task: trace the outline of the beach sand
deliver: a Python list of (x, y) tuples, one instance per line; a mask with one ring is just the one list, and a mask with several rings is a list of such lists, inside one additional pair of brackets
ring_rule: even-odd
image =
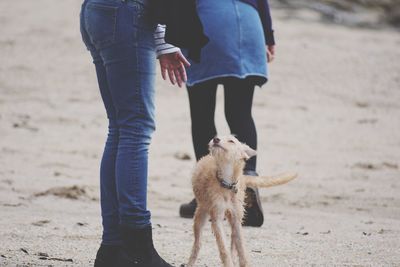
[[(390, 28), (374, 29), (341, 26), (320, 21), (319, 14), (309, 10), (290, 11), (276, 8), (273, 12), (277, 43), (277, 59), (271, 66), (270, 81), (255, 93), (253, 114), (258, 128), (258, 171), (267, 175), (288, 171), (298, 172), (299, 177), (287, 185), (261, 190), (265, 219), (262, 228), (244, 228), (245, 240), (253, 266), (400, 266), (400, 33)], [(107, 128), (106, 115), (99, 95), (93, 64), (81, 41), (78, 24), (80, 1), (21, 0), (17, 1), (0, 1), (0, 156), (0, 266), (91, 266), (101, 239), (101, 226), (99, 204), (99, 165)], [(152, 214), (155, 244), (161, 255), (177, 266), (187, 261), (193, 240), (191, 219), (181, 219), (178, 214), (179, 205), (192, 199), (190, 176), (195, 163), (191, 141), (189, 108), (185, 89), (171, 86), (157, 75), (157, 126), (150, 152), (149, 187), (148, 201)], [(207, 225), (197, 266), (220, 266), (217, 248), (209, 226)], [(219, 133), (229, 133), (223, 114), (223, 91), (219, 89), (216, 121)]]

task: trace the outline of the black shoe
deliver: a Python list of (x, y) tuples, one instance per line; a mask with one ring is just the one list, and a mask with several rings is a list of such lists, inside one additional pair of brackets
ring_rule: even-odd
[[(261, 227), (264, 221), (263, 209), (262, 208), (258, 190), (257, 188), (248, 187), (247, 189), (246, 187), (245, 206), (245, 216), (243, 221), (242, 224), (244, 226)], [(258, 175), (255, 171), (251, 171), (245, 170), (243, 175), (254, 176), (258, 176)]]
[(153, 245), (152, 234), (152, 230), (151, 225), (143, 229), (134, 229), (128, 226), (122, 225), (120, 227), (121, 236), (123, 241), (123, 245), (118, 255), (118, 259), (116, 267), (173, 267), (160, 257)]
[(121, 246), (115, 245), (101, 245), (97, 252), (96, 258), (94, 263), (94, 267), (113, 267), (116, 265), (117, 257), (118, 253), (121, 248)]
[(193, 218), (194, 216), (195, 211), (197, 207), (197, 204), (196, 199), (193, 199), (192, 201), (186, 204), (181, 204), (179, 212), (181, 217), (184, 218)]

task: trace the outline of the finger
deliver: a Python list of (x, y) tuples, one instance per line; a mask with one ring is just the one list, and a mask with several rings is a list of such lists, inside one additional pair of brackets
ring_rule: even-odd
[(178, 85), (180, 88), (182, 85), (182, 79), (179, 72), (179, 69), (175, 69), (177, 70), (174, 70), (174, 74)]
[(168, 71), (169, 78), (172, 84), (175, 85), (175, 81), (174, 74), (172, 70), (172, 68), (171, 70), (169, 66)]
[(163, 64), (160, 63), (161, 71), (161, 73), (163, 80), (166, 80), (166, 69), (163, 65)]
[(187, 80), (187, 76), (185, 67), (182, 65), (181, 66), (179, 69), (181, 76), (183, 81), (186, 82)]
[(175, 73), (176, 83), (178, 84), (179, 88), (182, 87), (183, 82), (182, 79), (179, 75), (180, 75), (178, 70), (176, 70)]
[(178, 60), (183, 63), (186, 67), (189, 67), (191, 64), (189, 62), (182, 53), (178, 53)]
[(180, 73), (180, 66), (183, 64), (179, 63), (175, 65), (174, 66), (174, 70), (173, 68), (175, 78), (177, 83), (178, 83), (179, 87), (181, 87), (182, 83), (182, 77)]

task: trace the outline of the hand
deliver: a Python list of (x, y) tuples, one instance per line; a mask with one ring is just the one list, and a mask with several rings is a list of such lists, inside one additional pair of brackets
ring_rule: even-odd
[(175, 85), (176, 82), (180, 88), (187, 79), (185, 67), (189, 67), (190, 64), (180, 51), (177, 52), (160, 55), (159, 59), (161, 70), (162, 77), (165, 81), (167, 79), (166, 74), (167, 73), (172, 84)]
[(273, 61), (275, 57), (275, 45), (268, 45), (266, 48), (267, 58), (267, 62), (269, 63)]

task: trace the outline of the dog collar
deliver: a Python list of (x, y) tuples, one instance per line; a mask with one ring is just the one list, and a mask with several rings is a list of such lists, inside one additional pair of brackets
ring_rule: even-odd
[(221, 186), (224, 188), (231, 190), (236, 194), (238, 192), (237, 185), (236, 187), (237, 183), (238, 182), (234, 183), (230, 183), (223, 179), (221, 180), (219, 180)]

